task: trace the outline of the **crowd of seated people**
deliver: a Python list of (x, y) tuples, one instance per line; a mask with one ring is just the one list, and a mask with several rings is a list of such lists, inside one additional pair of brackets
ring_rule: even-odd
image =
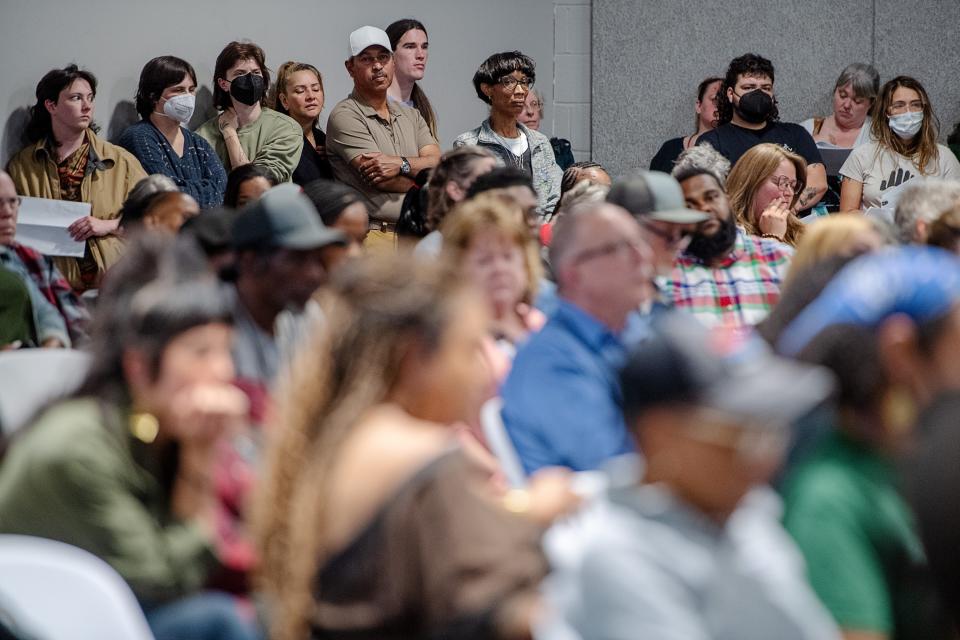
[[(215, 114), (192, 131), (200, 79), (190, 62), (169, 54), (143, 65), (134, 99), (140, 119), (109, 143), (94, 124), (98, 78), (78, 65), (52, 70), (39, 81), (23, 148), (0, 174), (0, 360), (70, 348), (89, 356), (80, 386), (33, 408), (33, 418), (15, 429), (1, 423), (9, 396), (0, 382), (0, 549), (9, 534), (54, 539), (98, 556), (120, 577), (154, 638), (194, 640), (265, 638), (742, 639), (947, 640), (960, 632), (955, 565), (960, 529), (947, 526), (960, 489), (955, 429), (960, 373), (960, 164), (940, 136), (933, 104), (920, 80), (900, 74), (884, 82), (870, 64), (850, 63), (834, 84), (831, 114), (797, 124), (780, 122), (771, 60), (749, 52), (701, 82), (692, 96), (697, 128), (663, 143), (647, 169), (612, 176), (599, 162), (569, 158), (569, 143), (540, 133), (544, 99), (535, 89), (536, 63), (521, 51), (494, 52), (480, 63), (471, 81), (489, 116), (445, 149), (423, 85), (430, 51), (426, 25), (406, 18), (385, 27), (363, 26), (346, 36), (351, 92), (325, 111), (324, 77), (338, 66), (296, 56), (271, 73), (263, 48), (249, 41), (229, 42), (211, 66)], [(40, 253), (17, 218), (37, 199), (68, 201), (87, 212), (64, 229), (76, 247), (70, 255)], [(0, 637), (45, 637), (3, 596), (10, 585), (0, 576)], [(414, 211), (418, 238), (397, 234), (399, 220)]]

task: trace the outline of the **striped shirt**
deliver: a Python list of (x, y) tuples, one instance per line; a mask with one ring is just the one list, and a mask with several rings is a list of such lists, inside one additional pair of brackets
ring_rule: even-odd
[(739, 229), (733, 249), (718, 267), (709, 267), (694, 257), (684, 253), (679, 256), (669, 278), (661, 289), (664, 295), (678, 309), (692, 313), (704, 324), (711, 327), (717, 325), (752, 326), (763, 320), (779, 299), (781, 286), (793, 254), (793, 248), (775, 241), (748, 235), (743, 229)]

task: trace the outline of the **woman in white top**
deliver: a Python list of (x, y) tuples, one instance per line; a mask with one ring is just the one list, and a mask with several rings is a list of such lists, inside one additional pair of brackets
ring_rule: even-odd
[(960, 179), (960, 163), (947, 147), (936, 143), (939, 123), (933, 112), (927, 92), (917, 80), (906, 76), (897, 76), (883, 85), (872, 118), (871, 132), (872, 140), (854, 149), (839, 171), (843, 179), (840, 202), (840, 210), (880, 208), (893, 210), (901, 186), (917, 176)]

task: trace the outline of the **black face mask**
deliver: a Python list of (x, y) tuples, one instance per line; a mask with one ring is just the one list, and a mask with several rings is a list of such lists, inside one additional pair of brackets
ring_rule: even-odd
[(713, 235), (705, 236), (698, 231), (693, 234), (685, 253), (696, 258), (702, 262), (707, 263), (727, 253), (733, 248), (737, 234), (736, 224), (731, 213), (727, 220), (718, 220), (720, 227)]
[(261, 76), (250, 73), (232, 79), (230, 87), (230, 94), (236, 101), (249, 106), (253, 106), (260, 101), (264, 94), (264, 81)]
[(739, 103), (733, 107), (742, 119), (750, 123), (755, 124), (763, 123), (774, 119), (776, 111), (774, 100), (770, 95), (760, 89), (756, 89), (740, 96)]

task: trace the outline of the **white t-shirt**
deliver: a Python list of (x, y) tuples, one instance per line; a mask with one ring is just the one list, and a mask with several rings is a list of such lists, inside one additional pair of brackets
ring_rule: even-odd
[(960, 163), (948, 147), (937, 144), (939, 158), (928, 164), (927, 171), (922, 175), (911, 159), (881, 147), (878, 142), (870, 142), (855, 148), (841, 168), (839, 175), (863, 183), (862, 206), (864, 210), (871, 208), (885, 208), (893, 206), (899, 194), (898, 188), (917, 176), (942, 178), (960, 180)]
[(508, 138), (495, 134), (498, 140), (516, 157), (522, 157), (529, 147), (527, 136), (522, 133), (516, 138)]

